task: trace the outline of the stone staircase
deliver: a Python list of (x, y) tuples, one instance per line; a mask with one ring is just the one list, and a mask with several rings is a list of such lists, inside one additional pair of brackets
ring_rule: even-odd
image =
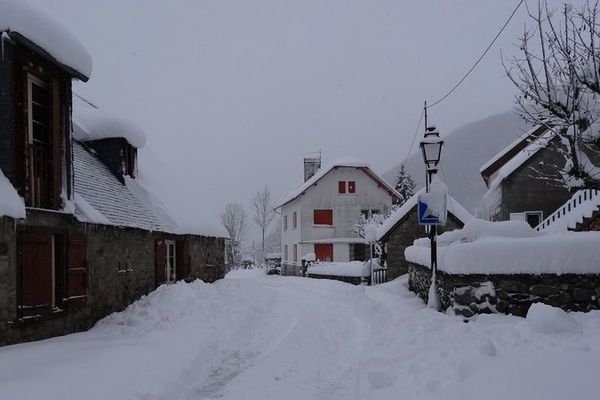
[(590, 189), (578, 190), (563, 206), (562, 206), (538, 225), (535, 229), (538, 231), (554, 231), (583, 230), (590, 220), (594, 219), (600, 215), (600, 190)]

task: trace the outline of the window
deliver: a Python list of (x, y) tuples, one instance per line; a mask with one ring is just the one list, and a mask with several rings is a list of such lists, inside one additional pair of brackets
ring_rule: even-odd
[(317, 225), (333, 225), (333, 214), (332, 210), (314, 210), (314, 224)]
[(124, 161), (123, 165), (125, 169), (123, 172), (124, 175), (127, 175), (134, 179), (137, 175), (137, 149), (128, 143), (126, 143), (123, 153)]
[(177, 269), (176, 244), (174, 240), (167, 240), (166, 243), (167, 256), (166, 261), (166, 268), (165, 272), (166, 282), (175, 282), (177, 277), (176, 275)]
[(288, 225), (288, 219), (287, 215), (284, 215), (283, 223), (283, 227), (284, 231), (287, 231)]
[(348, 184), (348, 193), (355, 193), (356, 187), (355, 181), (349, 181)]
[(37, 318), (47, 316), (54, 312), (62, 311), (65, 306), (73, 306), (85, 302), (87, 289), (87, 240), (85, 235), (72, 235), (68, 238), (63, 234), (57, 234), (46, 231), (26, 231), (19, 234), (17, 241), (17, 250), (19, 274), (18, 297), (18, 310), (21, 318)]
[(284, 245), (284, 260), (288, 261), (288, 245)]
[(293, 261), (296, 262), (297, 262), (298, 258), (298, 253), (297, 244), (294, 244), (293, 247)]
[(297, 227), (297, 212), (293, 212), (293, 229), (296, 229)]
[(51, 112), (51, 94), (49, 84), (28, 73), (27, 84), (27, 98), (28, 114), (27, 129), (28, 157), (27, 184), (28, 189), (27, 205), (32, 207), (45, 208), (51, 208), (53, 196), (53, 176), (52, 167), (53, 152), (52, 146), (53, 142)]
[(344, 181), (339, 181), (338, 184), (338, 193), (342, 194), (345, 193), (346, 193), (346, 182)]
[(533, 228), (537, 227), (543, 220), (543, 211), (525, 211), (527, 212), (514, 213), (510, 213), (510, 220), (520, 220), (526, 222)]

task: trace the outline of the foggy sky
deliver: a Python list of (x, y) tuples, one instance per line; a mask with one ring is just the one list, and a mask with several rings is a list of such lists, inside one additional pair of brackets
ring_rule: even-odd
[[(207, 213), (219, 214), (226, 202), (238, 201), (250, 208), (251, 197), (258, 187), (268, 183), (277, 199), (301, 183), (303, 152), (322, 150), (325, 163), (343, 155), (363, 158), (381, 174), (405, 157), (425, 98), (432, 102), (451, 88), (479, 56), (516, 5), (517, 1), (480, 0), (464, 1), (437, 0), (401, 1), (224, 0), (206, 1), (182, 0), (164, 1), (122, 0), (29, 0), (63, 23), (86, 46), (95, 63), (89, 83), (77, 83), (73, 89), (109, 111), (116, 110), (132, 119), (148, 133), (148, 145), (197, 194)], [(430, 118), (444, 134), (461, 125), (512, 108), (515, 91), (501, 66), (500, 48), (505, 55), (515, 54), (518, 35), (523, 31), (527, 11), (522, 7), (492, 50), (466, 82), (451, 97), (430, 112)]]

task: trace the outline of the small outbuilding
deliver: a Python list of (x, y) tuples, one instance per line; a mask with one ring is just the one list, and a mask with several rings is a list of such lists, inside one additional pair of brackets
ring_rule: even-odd
[[(417, 206), (419, 194), (424, 193), (424, 188), (408, 200), (391, 214), (378, 229), (377, 234), (377, 239), (382, 245), (382, 257), (385, 261), (388, 273), (388, 280), (392, 280), (408, 272), (408, 263), (405, 258), (404, 253), (406, 247), (411, 246), (416, 238), (425, 237), (425, 232), (424, 227), (418, 224), (417, 217)], [(446, 231), (462, 228), (467, 221), (474, 217), (452, 197), (448, 194), (447, 203), (448, 216), (446, 225), (439, 228), (439, 233)]]

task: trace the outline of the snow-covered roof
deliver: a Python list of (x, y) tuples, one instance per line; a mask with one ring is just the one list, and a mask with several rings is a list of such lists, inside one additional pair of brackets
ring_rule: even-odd
[(546, 148), (548, 144), (556, 135), (553, 130), (547, 130), (537, 139), (528, 144), (525, 148), (517, 153), (495, 171), (488, 183), (489, 193), (496, 189), (502, 181), (508, 177), (532, 157), (542, 149)]
[(0, 168), (0, 217), (5, 216), (16, 218), (25, 218), (26, 214), (24, 202), (10, 182), (3, 173)]
[[(516, 156), (521, 153), (532, 144), (538, 141), (540, 137), (547, 133), (549, 129), (547, 126), (539, 125), (531, 129), (507, 146), (481, 167), (480, 172), (483, 176), (488, 178), (500, 169)], [(530, 158), (533, 154), (529, 154)]]
[(171, 232), (175, 230), (173, 226), (169, 226), (167, 222), (162, 221), (150, 210), (123, 184), (111, 172), (107, 166), (103, 163), (81, 143), (74, 139), (73, 146), (75, 203), (76, 207), (75, 214), (80, 220), (95, 223), (105, 224), (108, 222), (113, 225), (131, 227), (155, 231), (155, 230)]
[(315, 175), (314, 175), (300, 186), (291, 192), (284, 198), (278, 202), (275, 208), (279, 208), (295, 199), (335, 168), (344, 167), (354, 167), (363, 169), (367, 174), (370, 177), (383, 187), (394, 196), (399, 199), (400, 195), (384, 180), (375, 173), (374, 173), (369, 164), (362, 160), (348, 157), (338, 159), (319, 169)]
[(107, 113), (88, 102), (83, 100), (77, 96), (73, 97), (73, 121), (76, 126), (73, 133), (74, 138), (81, 141), (90, 141), (111, 138), (116, 138), (121, 137), (127, 140), (129, 144), (139, 149), (146, 145), (146, 135), (134, 122), (122, 117)]
[(4, 42), (6, 34), (12, 40), (22, 43), (43, 56), (52, 60), (64, 67), (70, 74), (86, 82), (92, 74), (92, 58), (82, 44), (69, 32), (61, 25), (44, 13), (21, 0), (0, 0), (0, 34)]
[[(400, 207), (393, 212), (383, 223), (377, 230), (377, 240), (380, 240), (388, 234), (411, 210), (417, 206), (419, 194), (424, 193), (426, 189), (422, 188), (409, 199)], [(451, 196), (447, 194), (447, 211), (450, 213), (464, 224), (468, 221), (474, 218), (470, 212), (468, 211)]]
[(365, 239), (360, 237), (350, 237), (342, 238), (344, 237), (340, 237), (336, 238), (317, 239), (309, 240), (303, 240), (299, 243), (305, 244), (326, 243), (347, 243), (351, 244), (358, 243), (365, 243)]

